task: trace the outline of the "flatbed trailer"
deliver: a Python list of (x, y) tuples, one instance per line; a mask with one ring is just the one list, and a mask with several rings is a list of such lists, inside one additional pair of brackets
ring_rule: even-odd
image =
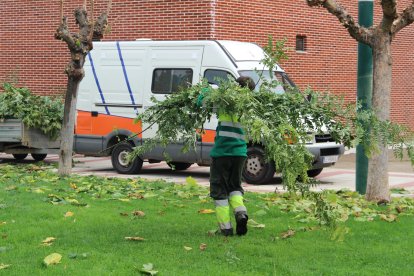
[(24, 159), (30, 154), (36, 161), (40, 161), (46, 158), (47, 154), (58, 154), (60, 146), (60, 138), (53, 140), (36, 128), (27, 127), (20, 119), (0, 119), (0, 152), (8, 153), (13, 155), (15, 159), (20, 160)]

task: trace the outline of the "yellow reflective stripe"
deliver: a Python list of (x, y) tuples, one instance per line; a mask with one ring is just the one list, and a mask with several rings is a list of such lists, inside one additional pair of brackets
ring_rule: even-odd
[(219, 121), (224, 122), (238, 122), (237, 118), (235, 118), (232, 116), (228, 114), (224, 113), (219, 113), (218, 117), (219, 119)]
[[(244, 206), (243, 197), (242, 195), (232, 195), (231, 197), (230, 195), (229, 201), (232, 208), (233, 208), (235, 212), (237, 208), (238, 210), (236, 211), (244, 211), (238, 209), (247, 209)], [(240, 208), (240, 207), (244, 207), (244, 208)]]
[(227, 204), (227, 206), (216, 206), (216, 215), (218, 223), (229, 223), (230, 221), (230, 215), (229, 210), (230, 212), (230, 208)]

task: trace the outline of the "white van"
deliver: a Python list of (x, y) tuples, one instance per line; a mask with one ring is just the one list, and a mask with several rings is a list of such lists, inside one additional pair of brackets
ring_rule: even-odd
[[(262, 71), (263, 75), (268, 76), (269, 72), (260, 62), (264, 56), (264, 50), (255, 44), (232, 41), (164, 41), (138, 40), (121, 42), (94, 42), (94, 49), (89, 53), (84, 67), (86, 76), (81, 82), (78, 95), (74, 150), (78, 153), (93, 156), (111, 155), (113, 167), (120, 173), (130, 174), (139, 172), (145, 160), (150, 163), (164, 160), (164, 151), (167, 151), (176, 170), (184, 170), (195, 163), (202, 166), (210, 165), (209, 153), (214, 143), (217, 120), (213, 119), (205, 125), (205, 132), (198, 141), (195, 151), (182, 153), (180, 144), (171, 144), (165, 149), (157, 148), (131, 163), (127, 162), (125, 157), (132, 147), (139, 145), (147, 138), (155, 135), (156, 127), (147, 130), (124, 143), (118, 143), (140, 132), (146, 127), (132, 122), (137, 115), (153, 104), (150, 99), (153, 95), (158, 100), (162, 100), (166, 95), (177, 92), (180, 86), (199, 83), (205, 77), (211, 84), (216, 84), (218, 78), (249, 76), (258, 81), (259, 77), (257, 72)], [(315, 135), (315, 139), (306, 146), (314, 156), (314, 161), (310, 176), (316, 176), (326, 167), (333, 165), (344, 152), (344, 147), (333, 142), (330, 135)], [(265, 162), (262, 146), (248, 144), (248, 156), (243, 176), (248, 183), (266, 183), (273, 177), (275, 170), (273, 165)], [(281, 83), (294, 85), (282, 69), (278, 66), (274, 73)], [(284, 93), (283, 84), (275, 89), (275, 93)]]

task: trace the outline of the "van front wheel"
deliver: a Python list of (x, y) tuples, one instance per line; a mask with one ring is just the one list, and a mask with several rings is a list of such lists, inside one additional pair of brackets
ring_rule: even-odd
[(262, 147), (256, 146), (252, 146), (247, 149), (247, 157), (245, 165), (243, 171), (242, 175), (245, 181), (250, 184), (262, 184), (270, 182), (273, 177), (275, 173), (275, 167), (273, 162), (266, 162), (265, 153)]
[(125, 142), (124, 143), (118, 144), (114, 149), (112, 152), (111, 159), (113, 167), (118, 173), (123, 174), (133, 174), (138, 173), (141, 169), (143, 164), (143, 160), (141, 158), (137, 157), (133, 160), (128, 160), (128, 154), (132, 152), (132, 147), (129, 143)]

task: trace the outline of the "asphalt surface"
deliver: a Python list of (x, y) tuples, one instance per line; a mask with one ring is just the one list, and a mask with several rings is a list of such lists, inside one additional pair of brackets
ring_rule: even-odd
[[(188, 176), (193, 177), (200, 185), (209, 186), (209, 167), (201, 167), (195, 164), (185, 171), (172, 171), (165, 162), (150, 164), (145, 162), (139, 175), (122, 175), (117, 173), (112, 167), (110, 157), (87, 157), (75, 155), (75, 166), (72, 172), (81, 175), (95, 175), (107, 177), (133, 178), (138, 177), (149, 179), (163, 179), (170, 182), (185, 183)], [(353, 150), (349, 150), (339, 160), (335, 166), (324, 169), (322, 173), (316, 178), (320, 183), (311, 189), (315, 190), (323, 190), (328, 189), (337, 190), (344, 189), (355, 190), (355, 154)], [(407, 159), (397, 160), (390, 153), (389, 168), (389, 181), (391, 189), (403, 189), (407, 191), (403, 194), (393, 192), (393, 196), (407, 196), (414, 197), (414, 170), (410, 163)], [(243, 186), (246, 191), (259, 192), (265, 192), (284, 191), (280, 175), (275, 175), (271, 183), (264, 185), (251, 185), (243, 182)], [(0, 153), (0, 163), (13, 163), (15, 161), (11, 155)], [(44, 162), (53, 163), (58, 161), (58, 155), (49, 155)], [(18, 162), (29, 163), (34, 162), (30, 156), (24, 160)]]

